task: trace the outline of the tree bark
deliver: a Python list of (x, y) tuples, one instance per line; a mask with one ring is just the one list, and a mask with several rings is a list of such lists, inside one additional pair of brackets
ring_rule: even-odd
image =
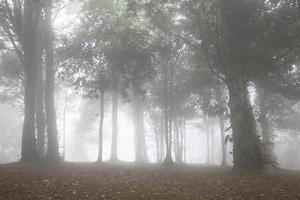
[(117, 153), (117, 148), (118, 130), (118, 106), (119, 96), (118, 89), (116, 88), (114, 88), (112, 92), (112, 137), (111, 154), (111, 161), (116, 161), (118, 160)]
[(215, 164), (214, 155), (215, 142), (214, 138), (215, 134), (213, 124), (211, 124), (210, 128), (211, 142), (211, 164), (213, 165)]
[(136, 162), (146, 162), (148, 161), (147, 150), (145, 139), (144, 123), (143, 106), (142, 107), (143, 102), (143, 98), (141, 94), (139, 94), (138, 90), (139, 89), (134, 86), (133, 87), (132, 101), (133, 111), (133, 115), (135, 131), (135, 144), (136, 158)]
[[(24, 74), (25, 78), (24, 83), (25, 87), (24, 104), (24, 118), (22, 138), (21, 161), (27, 162), (31, 162), (37, 160), (36, 138), (35, 131), (35, 114), (36, 110), (35, 108), (36, 92), (37, 72), (38, 64), (38, 59), (39, 51), (41, 51), (39, 44), (39, 36), (37, 32), (37, 26), (34, 22), (35, 20), (40, 21), (34, 18), (35, 12), (35, 8), (33, 0), (28, 0), (24, 1), (23, 28), (19, 33), (20, 38), (24, 54)], [(21, 6), (18, 7), (21, 9)]]
[(268, 94), (267, 93), (260, 85), (259, 83), (256, 83), (257, 98), (259, 103), (259, 111), (260, 111), (258, 120), (261, 126), (261, 129), (262, 141), (264, 145), (265, 151), (269, 156), (272, 156), (273, 149), (272, 136), (270, 125), (269, 121), (267, 117), (267, 99), (266, 99)]
[(169, 105), (168, 88), (168, 67), (167, 62), (164, 67), (164, 123), (165, 129), (164, 127), (166, 146), (166, 156), (164, 162), (168, 164), (173, 162), (172, 159), (171, 146), (170, 142), (171, 143), (170, 133), (169, 126), (170, 119), (169, 112)]
[(44, 159), (45, 154), (46, 152), (45, 147), (46, 132), (45, 134), (46, 125), (45, 118), (44, 95), (45, 95), (44, 86), (45, 86), (44, 81), (43, 71), (42, 64), (43, 66), (42, 60), (42, 56), (40, 55), (39, 63), (40, 63), (38, 68), (37, 71), (37, 83), (36, 102), (36, 114), (37, 142), (37, 151), (39, 159), (40, 160)]
[(206, 145), (207, 149), (207, 155), (206, 164), (210, 164), (210, 131), (209, 118), (207, 115), (205, 119), (206, 129), (206, 141), (207, 145), (206, 143), (207, 147)]
[(227, 164), (226, 150), (225, 137), (225, 125), (224, 118), (223, 114), (219, 114), (219, 124), (221, 135), (221, 143), (222, 157), (221, 166), (226, 166)]
[(100, 93), (100, 114), (99, 131), (99, 136), (98, 140), (99, 138), (98, 151), (98, 157), (97, 161), (98, 163), (102, 163), (103, 161), (103, 132), (104, 116), (104, 103), (105, 93), (106, 92), (102, 91)]
[(233, 79), (228, 79), (229, 98), (230, 116), (232, 130), (233, 140), (233, 157), (234, 169), (239, 170), (259, 171), (264, 168), (263, 156), (262, 152), (261, 143), (257, 134), (255, 121), (254, 117), (250, 103), (248, 91), (247, 86), (248, 83), (236, 72)]
[(52, 29), (52, 0), (47, 0), (46, 10), (45, 12), (47, 31), (47, 41), (45, 50), (46, 54), (46, 79), (45, 98), (46, 118), (47, 130), (48, 146), (47, 159), (51, 162), (55, 162), (59, 161), (58, 133), (56, 119), (56, 115), (54, 95), (55, 84), (55, 80), (54, 57), (54, 44), (53, 46), (54, 33)]

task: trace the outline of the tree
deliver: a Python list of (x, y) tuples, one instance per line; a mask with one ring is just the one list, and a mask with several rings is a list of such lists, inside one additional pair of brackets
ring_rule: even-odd
[(45, 87), (46, 85), (45, 94), (45, 101), (46, 117), (48, 146), (47, 157), (48, 161), (56, 162), (59, 160), (58, 137), (58, 133), (56, 121), (56, 114), (54, 98), (55, 79), (54, 58), (54, 46), (53, 42), (54, 38), (54, 33), (52, 29), (52, 9), (53, 5), (52, 0), (47, 0), (46, 4), (45, 13), (45, 21), (47, 32), (45, 52), (46, 52), (46, 76)]

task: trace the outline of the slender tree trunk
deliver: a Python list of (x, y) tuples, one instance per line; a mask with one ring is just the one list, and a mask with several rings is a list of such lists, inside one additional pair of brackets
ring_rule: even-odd
[(184, 119), (183, 121), (182, 127), (183, 143), (183, 153), (184, 159), (183, 159), (186, 164), (187, 162), (187, 136), (186, 127), (186, 123)]
[(118, 131), (118, 106), (119, 96), (118, 89), (114, 88), (112, 92), (112, 137), (111, 154), (111, 161), (116, 161), (118, 160), (117, 153), (117, 149)]
[(105, 93), (106, 92), (102, 91), (100, 93), (100, 114), (99, 131), (99, 136), (98, 153), (98, 160), (97, 158), (98, 163), (102, 163), (103, 159), (103, 132), (104, 116), (104, 103)]
[(163, 131), (165, 131), (164, 120), (164, 114), (162, 110), (160, 117), (160, 131), (159, 136), (160, 140), (159, 138), (160, 144), (160, 162), (164, 161), (163, 160), (163, 158), (165, 154), (165, 149), (166, 151), (165, 146), (166, 146), (165, 143), (165, 137), (163, 137), (167, 134)]
[(157, 162), (160, 162), (160, 153), (161, 155), (160, 148), (160, 118), (158, 121), (159, 124), (154, 124), (153, 127), (155, 134), (155, 140), (156, 154), (156, 158)]
[(68, 102), (68, 92), (67, 90), (64, 103), (63, 116), (63, 159), (65, 162), (66, 158), (66, 120), (67, 116)]
[(183, 160), (184, 154), (184, 148), (183, 150), (184, 146), (184, 140), (183, 125), (183, 119), (181, 119), (179, 125), (179, 129), (180, 145), (180, 158), (178, 158), (182, 161), (181, 162), (185, 161)]
[(165, 117), (164, 121), (165, 125), (165, 133), (166, 139), (165, 137), (166, 145), (166, 156), (164, 162), (168, 164), (173, 162), (172, 159), (171, 146), (170, 129), (169, 124), (170, 120), (169, 109), (169, 105), (168, 88), (168, 66), (169, 65), (165, 64), (164, 69), (164, 113)]
[(221, 110), (218, 112), (219, 124), (220, 131), (221, 135), (221, 149), (222, 157), (221, 166), (226, 166), (227, 164), (226, 152), (225, 135), (225, 125), (224, 114), (223, 107), (224, 107), (222, 99), (221, 83), (219, 80), (218, 83), (216, 91), (216, 97), (217, 101), (220, 106)]
[(53, 43), (54, 37), (54, 33), (52, 29), (52, 0), (47, 0), (47, 5), (45, 15), (46, 19), (47, 31), (47, 41), (45, 50), (46, 54), (46, 82), (45, 97), (46, 119), (47, 128), (48, 144), (48, 148), (47, 157), (48, 161), (55, 162), (59, 161), (59, 154), (58, 137), (58, 133), (56, 119), (56, 115), (54, 95), (55, 84), (55, 80), (54, 57), (54, 47)]
[(206, 128), (206, 134), (208, 135), (206, 135), (207, 151), (207, 155), (206, 164), (210, 164), (210, 132), (209, 128), (210, 130), (209, 123), (209, 119), (207, 115), (205, 120)]
[(142, 134), (144, 134), (141, 119), (142, 121), (141, 116), (140, 97), (137, 93), (136, 95), (136, 89), (133, 89), (132, 101), (133, 113), (134, 124), (135, 132), (135, 148), (136, 158), (136, 162), (144, 162), (143, 145), (142, 138)]
[(247, 87), (247, 83), (239, 74), (235, 73), (233, 77), (228, 84), (229, 94), (230, 100), (229, 98), (230, 116), (233, 139), (233, 157), (234, 169), (239, 170), (248, 170), (253, 171), (260, 170), (264, 167), (263, 156), (262, 152), (261, 143), (257, 134), (255, 121), (254, 117), (250, 103), (248, 91)]
[(216, 164), (213, 162), (215, 162), (214, 157), (215, 140), (214, 139), (215, 134), (214, 131), (214, 127), (212, 123), (210, 127), (211, 142), (211, 163), (212, 165)]
[(264, 145), (265, 151), (269, 156), (272, 156), (273, 149), (272, 136), (270, 125), (269, 121), (267, 117), (267, 99), (266, 99), (268, 94), (260, 85), (259, 83), (256, 83), (257, 98), (258, 98), (260, 114), (259, 115), (259, 120), (258, 120), (261, 125), (261, 127), (262, 141)]
[(221, 166), (226, 166), (227, 164), (226, 151), (225, 136), (225, 125), (224, 118), (223, 114), (220, 114), (219, 117), (219, 123), (221, 135), (221, 143), (222, 157)]
[(44, 88), (45, 84), (44, 83), (42, 63), (42, 57), (40, 54), (39, 65), (41, 67), (38, 67), (37, 72), (37, 83), (36, 102), (36, 114), (37, 142), (37, 151), (39, 159), (41, 161), (44, 157), (46, 152), (45, 149), (45, 142), (46, 136), (45, 131), (46, 127), (44, 107)]
[[(143, 157), (143, 162), (149, 162), (148, 154), (147, 150), (148, 152), (146, 141), (145, 131), (144, 122), (144, 115), (142, 103), (144, 101), (141, 101), (140, 103), (141, 108), (140, 113), (140, 118), (141, 134), (141, 141), (142, 145)], [(142, 100), (142, 98), (140, 99)]]

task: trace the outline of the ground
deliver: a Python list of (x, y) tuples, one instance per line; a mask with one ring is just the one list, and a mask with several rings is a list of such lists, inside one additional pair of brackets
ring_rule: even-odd
[(13, 164), (0, 166), (0, 200), (33, 200), (37, 199), (44, 200), (86, 200), (90, 199), (95, 200), (138, 200), (136, 199), (175, 200), (187, 199), (194, 200), (234, 200), (238, 199), (243, 200), (254, 199), (269, 200), (300, 200), (300, 173), (295, 172), (281, 171), (257, 175), (239, 175), (232, 172), (230, 168), (211, 167), (199, 166), (173, 166), (168, 168), (163, 166), (153, 165), (136, 166), (129, 164), (123, 164), (119, 166), (107, 164), (101, 166), (94, 164), (72, 164), (70, 163), (57, 166), (49, 166), (38, 164)]

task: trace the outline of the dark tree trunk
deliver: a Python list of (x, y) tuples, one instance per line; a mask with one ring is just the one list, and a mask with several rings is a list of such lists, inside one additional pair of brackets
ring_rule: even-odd
[(112, 92), (112, 137), (111, 154), (111, 161), (116, 161), (118, 160), (117, 153), (117, 148), (118, 130), (118, 106), (119, 96), (118, 89), (114, 88)]
[(254, 117), (250, 103), (248, 91), (247, 86), (248, 83), (242, 77), (235, 73), (232, 79), (228, 79), (229, 81), (228, 87), (229, 91), (229, 97), (230, 117), (232, 130), (233, 140), (233, 157), (234, 169), (239, 170), (244, 170), (257, 171), (262, 170), (264, 166), (262, 150), (261, 143), (257, 134), (255, 121)]
[[(36, 108), (35, 110), (36, 102), (35, 104), (36, 96), (37, 70), (39, 62), (38, 62), (41, 49), (40, 48), (39, 40), (39, 36), (36, 23), (33, 22), (39, 22), (39, 19), (34, 18), (35, 8), (34, 2), (32, 0), (24, 1), (23, 27), (17, 27), (20, 28), (19, 34), (24, 54), (24, 71), (25, 79), (24, 83), (25, 87), (24, 104), (24, 118), (22, 138), (21, 161), (27, 162), (31, 162), (37, 160), (36, 138), (35, 131), (35, 116)], [(18, 6), (20, 10), (22, 6)]]
[(44, 157), (46, 152), (45, 147), (45, 142), (46, 136), (45, 131), (46, 127), (45, 116), (44, 108), (45, 110), (44, 104), (45, 94), (44, 89), (45, 83), (44, 85), (44, 80), (42, 64), (42, 56), (40, 56), (39, 66), (37, 70), (37, 84), (36, 103), (36, 114), (37, 142), (37, 151), (39, 159), (41, 161)]
[(36, 161), (37, 159), (36, 141), (35, 132), (35, 108), (36, 78), (35, 74), (36, 72), (34, 68), (33, 69), (34, 64), (30, 62), (34, 59), (31, 59), (29, 54), (27, 58), (27, 52), (25, 53), (25, 64), (28, 65), (26, 70), (25, 73), (25, 85), (24, 108), (24, 120), (23, 129), (22, 140), (21, 157), (21, 161), (28, 162)]
[(58, 133), (56, 121), (56, 114), (54, 97), (55, 81), (54, 57), (54, 44), (53, 46), (54, 33), (52, 29), (52, 0), (48, 0), (46, 7), (46, 15), (47, 37), (47, 41), (45, 50), (46, 52), (46, 80), (45, 97), (46, 119), (47, 128), (48, 148), (47, 157), (48, 161), (53, 162), (59, 161), (59, 156), (58, 137)]
[(99, 131), (99, 136), (98, 140), (99, 138), (98, 151), (98, 160), (97, 158), (98, 163), (102, 163), (103, 159), (103, 132), (104, 116), (104, 104), (105, 92), (103, 91), (101, 92), (100, 93), (100, 114)]

